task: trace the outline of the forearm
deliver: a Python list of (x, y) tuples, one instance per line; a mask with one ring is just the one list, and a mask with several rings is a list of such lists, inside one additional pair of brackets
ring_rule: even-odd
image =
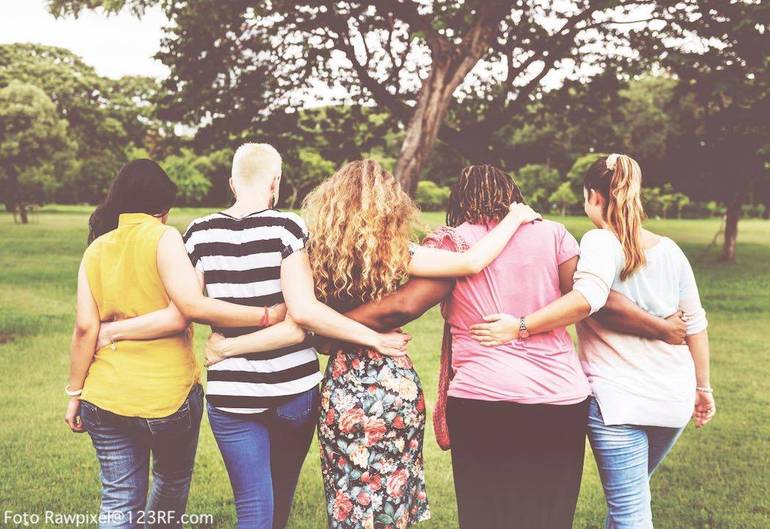
[(264, 352), (300, 344), (305, 340), (305, 331), (292, 320), (288, 319), (274, 325), (255, 332), (240, 336), (221, 340), (217, 346), (222, 355), (227, 357), (238, 356), (244, 354)]
[(251, 327), (260, 325), (264, 321), (265, 307), (254, 307), (235, 304), (198, 294), (183, 301), (178, 307), (185, 318), (200, 323), (223, 327)]
[(691, 353), (695, 367), (696, 377), (696, 385), (699, 387), (710, 387), (710, 351), (707, 330), (696, 334), (687, 336), (686, 341)]
[(619, 333), (632, 335), (652, 339), (662, 339), (666, 330), (665, 326), (666, 320), (653, 315), (642, 309), (629, 299), (617, 292), (611, 291), (603, 308), (590, 316), (609, 329)]
[(348, 342), (366, 346), (371, 346), (377, 342), (377, 333), (369, 327), (345, 317), (317, 300), (311, 299), (304, 302), (301, 307), (293, 307), (289, 303), (288, 310), (289, 314), (302, 328), (324, 336)]
[(74, 391), (82, 388), (95, 353), (95, 347), (98, 334), (98, 327), (83, 329), (75, 328), (72, 339), (70, 351), (69, 388)]
[(174, 306), (131, 318), (103, 323), (106, 328), (107, 337), (114, 341), (123, 340), (146, 340), (160, 338), (180, 333), (186, 328), (189, 323)]
[(532, 334), (545, 333), (557, 328), (564, 327), (582, 320), (589, 316), (590, 310), (590, 306), (584, 296), (577, 291), (572, 291), (556, 300), (548, 305), (525, 317), (525, 324), (528, 330)]
[(472, 275), (480, 272), (499, 255), (522, 222), (519, 218), (510, 215), (505, 217), (501, 222), (486, 235), (465, 252), (455, 252), (436, 248), (422, 247), (416, 248), (409, 265), (409, 272), (411, 276), (427, 278), (448, 278)]

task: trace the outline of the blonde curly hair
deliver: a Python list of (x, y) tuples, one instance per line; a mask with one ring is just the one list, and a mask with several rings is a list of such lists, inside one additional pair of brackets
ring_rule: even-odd
[(305, 198), (303, 205), (303, 216), (306, 220), (311, 235), (307, 246), (318, 298), (328, 303), (350, 298), (366, 302), (379, 299), (396, 289), (408, 277), (409, 246), (419, 219), (419, 210), (394, 177), (375, 160), (367, 159), (347, 163), (333, 175), (322, 183)]

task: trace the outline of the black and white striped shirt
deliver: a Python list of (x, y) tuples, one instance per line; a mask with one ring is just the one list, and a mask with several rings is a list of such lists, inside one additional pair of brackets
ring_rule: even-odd
[[(234, 303), (252, 306), (267, 306), (284, 302), (280, 281), (281, 261), (295, 252), (303, 249), (308, 236), (306, 226), (300, 217), (293, 213), (267, 209), (238, 219), (221, 212), (197, 219), (191, 223), (184, 235), (185, 244), (193, 266), (203, 272), (207, 296)], [(317, 353), (308, 342), (268, 352), (242, 355), (222, 361), (208, 368), (207, 397), (210, 404), (224, 411), (236, 413), (258, 413), (281, 404), (290, 396), (304, 392), (318, 384), (321, 378)], [(237, 336), (259, 330), (254, 328), (213, 328), (227, 337)]]

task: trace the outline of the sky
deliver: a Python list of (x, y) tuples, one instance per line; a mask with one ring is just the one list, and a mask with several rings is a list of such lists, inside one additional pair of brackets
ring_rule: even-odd
[(98, 74), (114, 78), (124, 75), (147, 75), (155, 77), (164, 77), (168, 70), (163, 64), (152, 58), (159, 48), (163, 25), (168, 21), (158, 8), (147, 10), (141, 20), (126, 12), (108, 16), (100, 12), (84, 11), (79, 18), (67, 17), (59, 20), (48, 13), (45, 0), (0, 0), (0, 44), (23, 42), (31, 42), (68, 48), (83, 58), (86, 64), (93, 66)]

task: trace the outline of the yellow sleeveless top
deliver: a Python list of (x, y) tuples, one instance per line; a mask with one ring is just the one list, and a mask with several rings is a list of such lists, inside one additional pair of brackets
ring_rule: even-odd
[[(198, 379), (199, 369), (192, 348), (192, 327), (188, 326), (183, 333), (159, 339), (138, 341), (120, 341), (97, 351), (86, 378), (81, 398), (101, 408), (123, 416), (150, 418), (165, 417), (177, 411)], [(92, 294), (98, 307), (101, 321), (129, 318), (166, 308), (170, 301), (159, 275), (157, 267), (157, 247), (161, 237), (169, 227), (153, 216), (140, 213), (120, 214), (118, 228), (99, 237), (88, 247), (84, 255), (84, 264)]]

